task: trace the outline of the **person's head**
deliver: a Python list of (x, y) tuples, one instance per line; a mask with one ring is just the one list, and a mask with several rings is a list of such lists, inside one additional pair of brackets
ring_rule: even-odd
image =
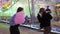
[(19, 12), (23, 10), (23, 8), (22, 7), (18, 7), (17, 12)]
[(40, 8), (39, 13), (44, 13), (45, 12), (45, 8)]
[(27, 15), (26, 17), (28, 17)]
[(47, 6), (47, 9), (49, 9), (49, 6)]

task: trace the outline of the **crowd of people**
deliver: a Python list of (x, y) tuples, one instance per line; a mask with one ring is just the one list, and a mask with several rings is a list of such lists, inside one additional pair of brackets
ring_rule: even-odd
[[(51, 13), (51, 9), (50, 11), (49, 7), (48, 5), (46, 11), (45, 8), (40, 8), (38, 15), (37, 13), (37, 18), (40, 23), (40, 29), (39, 30), (43, 28), (44, 30), (44, 34), (50, 34), (51, 28), (51, 21), (52, 17), (50, 13)], [(20, 34), (20, 32), (18, 28), (21, 23), (22, 25), (24, 21), (25, 22), (24, 9), (21, 7), (20, 6), (17, 10), (17, 13), (11, 18), (10, 23), (10, 34)]]
[(52, 20), (51, 11), (49, 8), (49, 7), (48, 5), (46, 11), (45, 8), (40, 8), (39, 12), (37, 16), (38, 20), (40, 23), (40, 29), (44, 28), (42, 29), (44, 29), (44, 34), (50, 34), (51, 32), (50, 33), (51, 29), (51, 18)]

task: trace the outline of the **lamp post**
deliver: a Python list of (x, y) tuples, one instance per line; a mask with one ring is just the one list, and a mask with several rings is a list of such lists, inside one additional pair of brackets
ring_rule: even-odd
[(32, 8), (32, 17), (31, 15), (32, 18), (31, 20), (32, 22), (33, 25), (35, 20), (34, 9), (34, 0), (31, 0)]

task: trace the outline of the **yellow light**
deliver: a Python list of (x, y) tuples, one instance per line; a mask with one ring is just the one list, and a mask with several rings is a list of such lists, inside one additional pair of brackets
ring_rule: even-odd
[(60, 6), (60, 4), (56, 4), (58, 5), (54, 5), (56, 6)]

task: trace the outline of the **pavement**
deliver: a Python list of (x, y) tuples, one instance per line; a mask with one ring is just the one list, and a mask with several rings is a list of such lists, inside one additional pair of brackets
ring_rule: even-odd
[[(39, 32), (36, 30), (34, 30), (22, 27), (19, 27), (20, 33), (23, 34), (43, 34), (43, 32)], [(0, 34), (10, 34), (9, 29), (9, 24), (4, 23), (0, 23)]]

